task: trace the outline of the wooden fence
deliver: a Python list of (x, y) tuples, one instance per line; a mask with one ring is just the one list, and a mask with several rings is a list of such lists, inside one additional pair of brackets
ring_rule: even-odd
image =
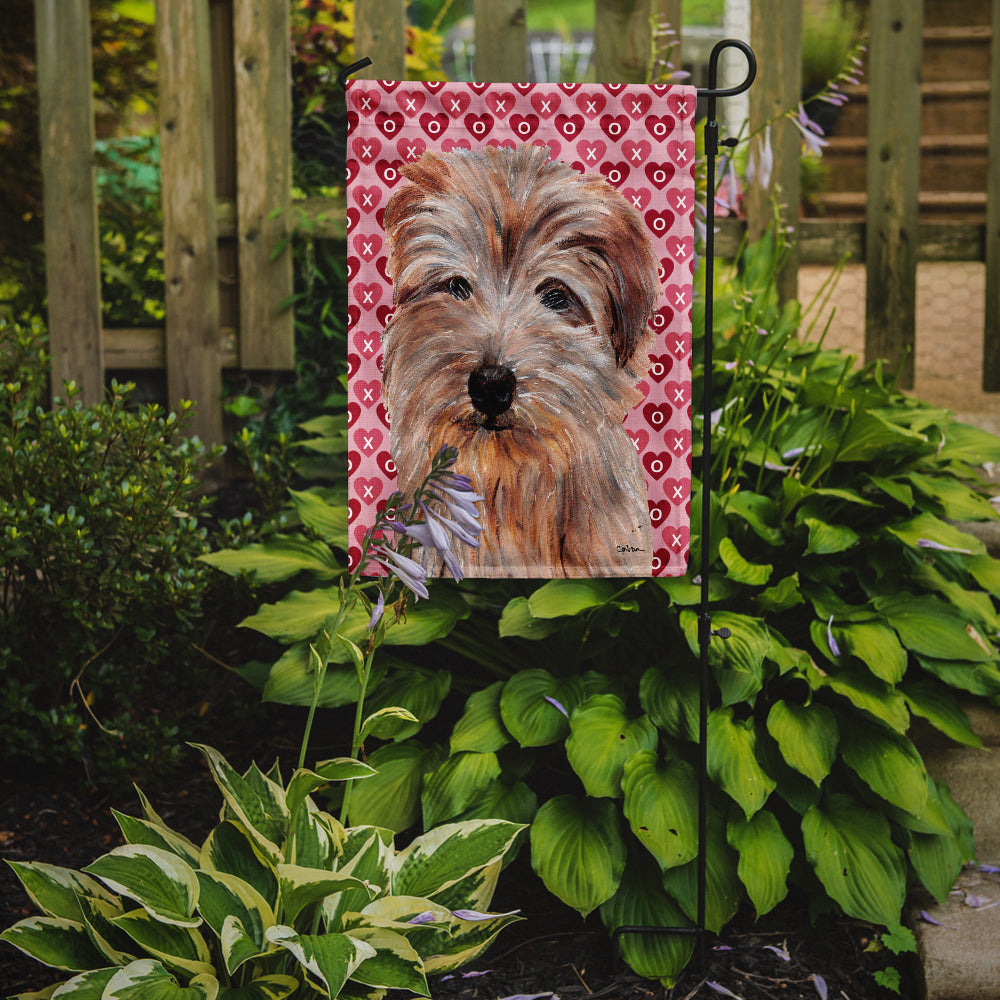
[[(199, 403), (196, 431), (205, 441), (222, 441), (221, 369), (282, 370), (293, 365), (292, 315), (282, 305), (292, 289), (291, 253), (278, 250), (290, 236), (290, 144), (289, 0), (157, 0), (157, 16), (166, 285), (166, 328), (112, 331), (101, 326), (87, 0), (36, 0), (53, 384), (75, 379), (89, 402), (101, 397), (107, 369), (166, 369), (169, 400), (188, 398)], [(797, 233), (797, 244), (781, 278), (783, 295), (794, 296), (799, 263), (836, 262), (847, 252), (867, 268), (866, 355), (897, 363), (911, 351), (903, 382), (912, 384), (917, 261), (986, 261), (984, 389), (1000, 389), (1000, 0), (993, 0), (987, 208), (986, 223), (921, 223), (917, 214), (921, 92), (919, 74), (923, 0), (871, 0), (867, 212), (865, 222), (785, 218)], [(799, 102), (802, 0), (752, 0), (750, 32), (760, 71), (750, 94), (751, 128)], [(648, 66), (650, 16), (681, 25), (682, 0), (595, 0), (595, 78), (610, 82), (644, 81)], [(489, 81), (526, 79), (525, 0), (475, 0), (476, 76)], [(715, 245), (720, 255), (732, 254), (745, 228), (758, 235), (770, 220), (772, 195), (790, 207), (799, 205), (799, 135), (791, 125), (774, 130), (775, 170), (768, 190), (748, 192), (747, 221), (725, 220)], [(404, 75), (406, 0), (356, 0), (356, 52), (373, 58), (370, 76), (398, 79)], [(344, 239), (345, 204), (343, 199), (300, 204), (315, 236)]]

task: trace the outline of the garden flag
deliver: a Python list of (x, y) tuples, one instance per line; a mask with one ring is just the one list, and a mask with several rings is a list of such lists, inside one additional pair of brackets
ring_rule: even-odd
[(468, 576), (561, 577), (680, 575), (686, 571), (689, 527), (695, 89), (671, 85), (394, 82), (348, 81), (347, 221), (349, 292), (349, 527), (351, 566), (357, 565), (365, 532), (395, 489), (410, 498), (426, 477), (432, 457), (446, 444), (459, 449), (455, 471), (471, 479), (483, 527), (478, 548), (461, 550), (462, 569)]

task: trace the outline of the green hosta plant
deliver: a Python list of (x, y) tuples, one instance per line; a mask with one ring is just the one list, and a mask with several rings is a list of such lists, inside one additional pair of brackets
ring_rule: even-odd
[[(746, 249), (739, 269), (716, 290), (714, 467), (703, 470), (696, 447), (692, 509), (694, 566), (708, 543), (712, 627), (731, 632), (709, 646), (707, 927), (718, 932), (744, 902), (763, 915), (796, 887), (808, 894), (814, 911), (835, 910), (888, 928), (902, 941), (901, 910), (908, 883), (920, 883), (941, 900), (974, 850), (970, 822), (942, 784), (928, 776), (909, 730), (917, 716), (965, 746), (980, 745), (958, 697), (1000, 695), (1000, 564), (960, 522), (995, 517), (975, 465), (1000, 459), (1000, 441), (898, 392), (876, 364), (856, 370), (848, 357), (796, 337), (803, 324), (797, 303), (780, 309), (772, 287), (776, 248), (769, 241)], [(380, 774), (358, 787), (351, 806), (366, 822), (398, 826), (423, 814), (424, 825), (484, 815), (531, 823), (531, 862), (551, 892), (584, 915), (597, 909), (609, 929), (640, 924), (688, 926), (697, 918), (697, 801), (700, 580), (688, 577), (640, 581), (562, 580), (536, 585), (509, 599), (500, 617), (497, 656), (514, 669), (471, 695), (451, 733), (447, 757), (411, 738), (376, 748), (370, 757)], [(690, 937), (625, 935), (622, 952), (637, 972), (669, 982), (682, 970), (691, 952)], [(710, 503), (711, 537), (699, 537), (701, 504)], [(457, 640), (489, 620), (478, 613), (450, 637)], [(695, 413), (701, 379), (695, 358)]]
[(10, 863), (41, 915), (24, 919), (2, 933), (1, 938), (52, 968), (71, 974), (53, 994), (68, 1000), (278, 1000), (285, 997), (380, 998), (391, 988), (429, 996), (426, 975), (453, 969), (476, 957), (517, 914), (487, 913), (503, 859), (522, 828), (500, 820), (448, 823), (397, 850), (389, 830), (372, 826), (345, 827), (315, 804), (311, 794), (330, 782), (370, 779), (372, 768), (352, 758), (340, 758), (297, 770), (285, 785), (275, 768), (265, 774), (255, 765), (240, 775), (215, 749), (202, 748), (224, 801), (220, 821), (200, 846), (167, 826), (141, 794), (143, 818), (115, 814), (127, 842), (78, 872), (42, 863)]

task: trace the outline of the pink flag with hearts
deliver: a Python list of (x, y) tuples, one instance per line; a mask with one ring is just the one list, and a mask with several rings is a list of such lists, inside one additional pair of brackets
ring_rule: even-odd
[(533, 577), (665, 576), (686, 573), (689, 539), (691, 444), (691, 334), (696, 90), (672, 85), (393, 82), (348, 81), (349, 465), (350, 565), (358, 564), (363, 536), (396, 490), (411, 498), (443, 444), (459, 449), (455, 471), (471, 478), (483, 526), (478, 550), (455, 544), (463, 572), (470, 576)]

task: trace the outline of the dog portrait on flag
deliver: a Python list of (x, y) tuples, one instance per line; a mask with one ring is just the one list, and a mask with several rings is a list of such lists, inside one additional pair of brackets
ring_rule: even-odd
[(678, 574), (685, 571), (690, 480), (690, 289), (693, 258), (693, 91), (677, 87), (352, 83), (348, 214), (351, 279), (349, 385), (351, 525), (354, 545), (392, 491), (413, 496), (442, 445), (458, 448), (457, 471), (471, 478), (484, 526), (477, 549), (461, 548), (462, 572), (468, 576), (583, 577)]

